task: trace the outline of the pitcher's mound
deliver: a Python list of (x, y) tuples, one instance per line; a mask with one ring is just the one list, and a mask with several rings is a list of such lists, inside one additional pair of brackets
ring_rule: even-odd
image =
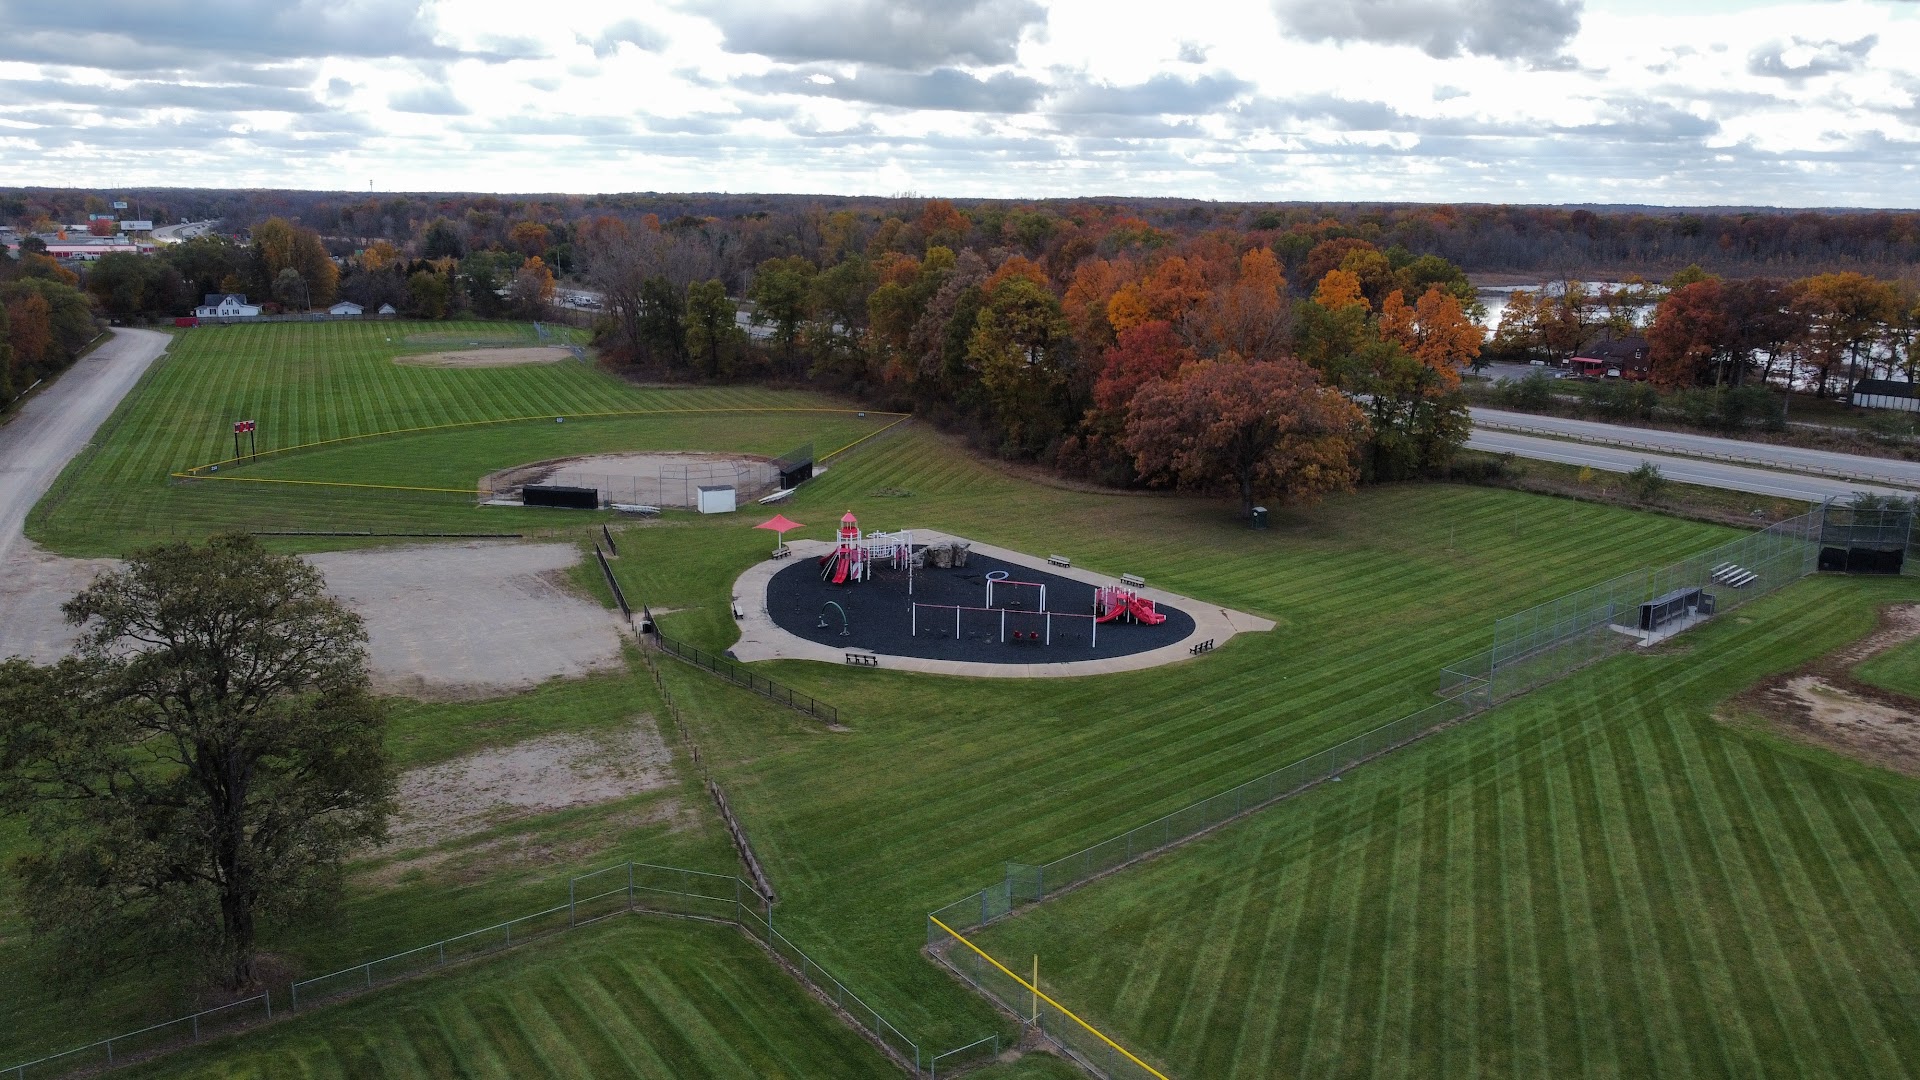
[(393, 358), (396, 364), (415, 366), (458, 367), (488, 367), (556, 363), (573, 357), (568, 349), (552, 346), (477, 348), (421, 354), (400, 355)]

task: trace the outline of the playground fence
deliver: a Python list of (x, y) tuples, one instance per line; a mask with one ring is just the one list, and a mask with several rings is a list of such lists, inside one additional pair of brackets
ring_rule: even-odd
[(764, 677), (755, 674), (740, 665), (669, 637), (660, 632), (649, 616), (644, 622), (653, 627), (653, 639), (662, 650), (686, 662), (777, 702), (832, 724), (838, 724), (837, 708)]

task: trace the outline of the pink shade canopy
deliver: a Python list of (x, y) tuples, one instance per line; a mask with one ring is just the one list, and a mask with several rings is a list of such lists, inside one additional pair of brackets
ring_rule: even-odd
[(793, 529), (804, 527), (801, 523), (795, 522), (780, 514), (770, 520), (753, 527), (755, 528), (783, 533)]

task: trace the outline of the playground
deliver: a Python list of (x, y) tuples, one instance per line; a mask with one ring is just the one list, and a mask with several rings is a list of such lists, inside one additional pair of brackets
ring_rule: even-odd
[(1075, 569), (1064, 556), (1047, 560), (938, 533), (915, 531), (864, 533), (850, 513), (836, 528), (836, 540), (782, 543), (769, 559), (746, 572), (735, 586), (742, 636), (733, 651), (740, 660), (791, 658), (939, 673), (996, 676), (1081, 675), (1149, 667), (1205, 654), (1237, 632), (1269, 630), (1273, 623), (1145, 587), (1145, 581)]

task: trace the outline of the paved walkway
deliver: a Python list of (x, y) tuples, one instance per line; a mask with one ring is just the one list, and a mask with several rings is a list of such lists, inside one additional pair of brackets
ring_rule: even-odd
[[(1217, 648), (1236, 634), (1273, 631), (1275, 622), (1149, 587), (1137, 590), (1143, 597), (1187, 612), (1195, 620), (1195, 631), (1181, 641), (1149, 651), (1104, 659), (1033, 664), (1005, 664), (952, 661), (879, 654), (881, 668), (937, 674), (998, 678), (1076, 677), (1146, 669), (1196, 658), (1192, 646), (1211, 639)], [(729, 650), (736, 659), (746, 662), (780, 659), (804, 659), (844, 666), (847, 650), (803, 639), (776, 625), (767, 609), (766, 598), (770, 579), (792, 561), (766, 559), (745, 571), (736, 581), (733, 592), (742, 614), (739, 624), (741, 639)], [(914, 529), (915, 543), (933, 544), (956, 539), (970, 544), (972, 552), (1094, 585), (1119, 584), (1112, 576), (1084, 569), (1049, 565), (1043, 558), (942, 533)], [(835, 544), (818, 540), (790, 541), (794, 559), (815, 558), (830, 552)]]

